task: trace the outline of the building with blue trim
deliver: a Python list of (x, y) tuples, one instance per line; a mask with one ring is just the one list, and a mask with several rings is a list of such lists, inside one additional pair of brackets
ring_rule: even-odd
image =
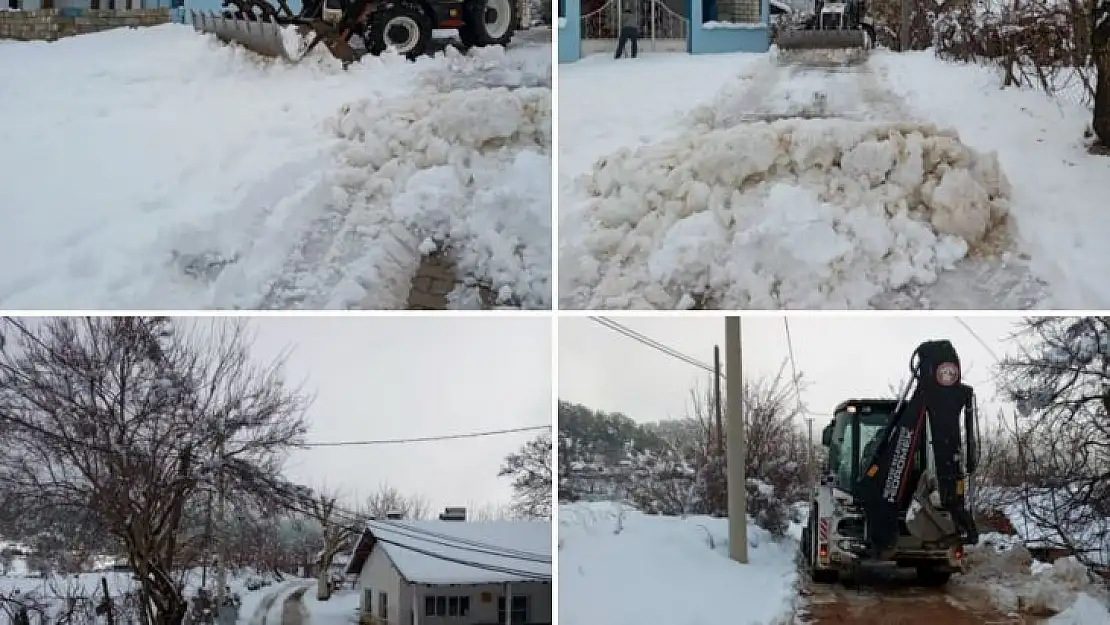
[[(767, 52), (770, 47), (770, 0), (758, 0), (758, 16), (752, 11), (755, 6), (736, 0), (728, 0), (727, 4), (721, 0), (685, 0), (685, 14), (688, 18), (688, 30), (686, 38), (686, 52), (694, 54), (741, 52)], [(568, 63), (578, 61), (582, 55), (582, 0), (559, 0), (558, 36), (559, 63)]]

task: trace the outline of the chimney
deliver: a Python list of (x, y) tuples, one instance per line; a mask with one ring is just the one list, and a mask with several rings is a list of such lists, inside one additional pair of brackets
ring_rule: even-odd
[(444, 513), (439, 514), (439, 519), (443, 521), (467, 521), (467, 512), (465, 507), (446, 507)]
[(397, 511), (390, 511), (386, 513), (386, 520), (403, 520), (404, 516), (403, 512)]

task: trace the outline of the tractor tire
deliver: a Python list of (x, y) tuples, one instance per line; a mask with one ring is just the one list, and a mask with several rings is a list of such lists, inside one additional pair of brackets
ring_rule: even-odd
[(365, 41), (369, 54), (379, 55), (394, 46), (398, 52), (411, 60), (420, 57), (426, 52), (433, 35), (432, 20), (417, 5), (403, 2), (386, 3), (370, 17)]
[(464, 24), (459, 30), (459, 38), (466, 47), (478, 47), (495, 45), (506, 46), (510, 43), (520, 18), (516, 0), (469, 0), (464, 6)]
[(918, 583), (923, 586), (930, 587), (940, 587), (947, 584), (951, 576), (951, 571), (929, 566), (923, 566), (916, 569)]

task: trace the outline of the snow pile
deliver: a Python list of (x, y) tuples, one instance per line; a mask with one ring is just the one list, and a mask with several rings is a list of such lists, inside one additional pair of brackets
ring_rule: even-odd
[[(559, 506), (559, 621), (565, 625), (641, 625), (648, 622), (687, 625), (721, 622), (722, 617), (736, 625), (785, 622), (790, 612), (795, 578), (794, 541), (774, 542), (768, 533), (753, 524), (748, 525), (749, 565), (740, 565), (728, 559), (728, 520), (703, 516), (677, 517), (650, 516), (614, 503), (576, 504)], [(671, 598), (663, 601), (644, 601), (645, 597)]]
[(384, 308), (403, 307), (420, 256), (450, 248), (458, 273), (491, 287), (499, 304), (541, 309), (550, 306), (551, 168), (551, 92), (550, 88), (480, 89), (431, 94), (388, 101), (365, 100), (345, 106), (329, 126), (345, 142), (340, 148), (341, 167), (331, 178), (333, 202), (349, 214), (346, 240), (325, 261), (343, 269), (340, 307), (372, 305)]
[(981, 153), (962, 144), (955, 133), (927, 124), (856, 122), (832, 119), (785, 119), (697, 133), (633, 151), (626, 148), (598, 162), (591, 173), (579, 180), (579, 190), (587, 196), (577, 232), (564, 238), (571, 242), (562, 251), (569, 299), (583, 308), (689, 308), (704, 300), (720, 308), (832, 307), (861, 308), (879, 293), (914, 283), (929, 284), (972, 250), (986, 249), (1002, 236), (1008, 212), (1009, 184), (994, 155)]
[[(1004, 610), (1038, 616), (1058, 615), (1059, 621), (1055, 619), (1049, 622), (1065, 625), (1072, 622), (1076, 614), (1085, 615), (1096, 605), (1106, 614), (1105, 606), (1110, 598), (1105, 589), (1082, 563), (1073, 557), (1060, 558), (1051, 564), (1036, 562), (1018, 538), (991, 533), (982, 535), (978, 546), (967, 549), (968, 572), (959, 583), (981, 586), (989, 595), (994, 603)], [(1080, 620), (1084, 623), (1101, 622)]]
[[(337, 163), (336, 147), (344, 142), (323, 126), (345, 104), (366, 99), (388, 103), (402, 98), (447, 102), (424, 93), (436, 90), (422, 74), (446, 75), (460, 66), (474, 84), (451, 83), (445, 87), (481, 89), (490, 83), (511, 83), (513, 73), (550, 75), (550, 45), (524, 46), (470, 60), (439, 55), (410, 62), (395, 54), (364, 58), (346, 69), (320, 45), (296, 66), (200, 35), (187, 25), (169, 24), (141, 29), (118, 29), (50, 42), (13, 42), (0, 49), (0, 169), (6, 174), (0, 207), (0, 303), (7, 309), (249, 309), (328, 308), (330, 303), (350, 301), (344, 277), (367, 274), (357, 268), (328, 266), (321, 258), (338, 258), (362, 241), (359, 217), (327, 208), (331, 186), (325, 178)], [(517, 182), (550, 204), (550, 168), (534, 179)], [(550, 233), (538, 231), (533, 238), (545, 240), (543, 255), (550, 255)], [(397, 114), (413, 114), (416, 108), (400, 106)]]
[(1056, 616), (1047, 621), (1047, 625), (1110, 625), (1110, 614), (1104, 604), (1087, 594), (1080, 594), (1072, 605)]
[(510, 54), (503, 46), (474, 47), (463, 56), (455, 47), (446, 47), (443, 56), (444, 62), (421, 73), (419, 77), (420, 82), (439, 91), (473, 88), (478, 86), (515, 88), (520, 87), (550, 87), (553, 83), (552, 66), (549, 58), (525, 54)]

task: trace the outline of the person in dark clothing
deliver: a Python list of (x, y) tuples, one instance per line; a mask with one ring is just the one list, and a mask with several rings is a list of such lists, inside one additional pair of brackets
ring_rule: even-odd
[(623, 55), (626, 43), (630, 43), (631, 49), (631, 58), (637, 58), (638, 48), (639, 25), (637, 17), (631, 6), (626, 6), (623, 11), (621, 17), (618, 47), (616, 51), (615, 58), (620, 59)]

